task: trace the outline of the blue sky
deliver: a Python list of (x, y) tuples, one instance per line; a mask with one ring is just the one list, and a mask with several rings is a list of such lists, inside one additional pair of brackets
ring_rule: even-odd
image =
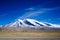
[(60, 24), (60, 1), (58, 0), (0, 0), (0, 25), (3, 25), (8, 24), (15, 21), (15, 20), (20, 19), (25, 19), (30, 18), (31, 19), (35, 19), (39, 21), (47, 22), (55, 24)]

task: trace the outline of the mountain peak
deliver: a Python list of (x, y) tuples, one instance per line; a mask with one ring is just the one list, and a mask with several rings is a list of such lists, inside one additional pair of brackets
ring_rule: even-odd
[[(60, 24), (58, 27), (58, 25), (50, 24), (52, 23), (40, 22), (39, 21), (32, 19), (23, 19), (25, 20), (18, 19), (18, 20), (12, 23), (7, 25), (7, 27), (31, 27), (38, 28), (36, 27), (42, 28), (46, 27), (51, 28), (60, 28)], [(5, 27), (6, 27), (6, 26), (5, 25)]]

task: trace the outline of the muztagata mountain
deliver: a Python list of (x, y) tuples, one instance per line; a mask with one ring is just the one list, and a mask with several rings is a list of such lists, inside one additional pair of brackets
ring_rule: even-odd
[(32, 19), (26, 19), (22, 20), (18, 19), (18, 20), (14, 22), (4, 26), (7, 27), (30, 27), (39, 28), (37, 27), (42, 28), (46, 27), (53, 28), (60, 28), (60, 25), (57, 25), (45, 22), (40, 22), (36, 20)]
[(2, 30), (4, 31), (8, 31), (11, 32), (9, 31), (14, 32), (16, 31), (17, 32), (48, 32), (52, 31), (52, 32), (56, 31), (60, 31), (60, 25), (48, 23), (46, 22), (40, 22), (36, 20), (32, 19), (27, 19), (21, 20), (20, 19), (16, 20), (16, 21), (6, 25), (2, 26), (1, 27)]

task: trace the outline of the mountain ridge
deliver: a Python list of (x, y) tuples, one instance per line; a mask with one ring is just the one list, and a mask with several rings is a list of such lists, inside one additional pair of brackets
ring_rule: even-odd
[(8, 31), (11, 32), (9, 31), (16, 32), (51, 32), (52, 30), (52, 32), (56, 31), (60, 31), (60, 28), (59, 29), (60, 26), (59, 24), (59, 27), (55, 27), (55, 25), (50, 23), (42, 22), (32, 19), (26, 19), (22, 20), (18, 19), (18, 20), (9, 24), (3, 26), (0, 28), (4, 31)]
[[(40, 27), (60, 28), (60, 25), (52, 24), (51, 23), (41, 22), (33, 19), (24, 19), (24, 20), (18, 19), (17, 21), (14, 22), (7, 25), (5, 25), (5, 28), (6, 26), (10, 26), (10, 27), (16, 27), (18, 26), (21, 27), (21, 26), (38, 27), (40, 26)], [(57, 27), (56, 27), (57, 26)], [(58, 27), (59, 26), (59, 27)]]

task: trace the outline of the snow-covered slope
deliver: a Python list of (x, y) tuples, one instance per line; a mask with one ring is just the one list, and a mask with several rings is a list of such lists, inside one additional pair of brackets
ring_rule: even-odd
[[(8, 26), (7, 24), (7, 27), (29, 27), (42, 28), (46, 27), (51, 28), (60, 28), (60, 25), (51, 24), (51, 23), (40, 22), (36, 20), (32, 19), (26, 19), (22, 20), (18, 19), (18, 20), (14, 22), (9, 24)], [(6, 26), (5, 26), (5, 27), (6, 27)]]

